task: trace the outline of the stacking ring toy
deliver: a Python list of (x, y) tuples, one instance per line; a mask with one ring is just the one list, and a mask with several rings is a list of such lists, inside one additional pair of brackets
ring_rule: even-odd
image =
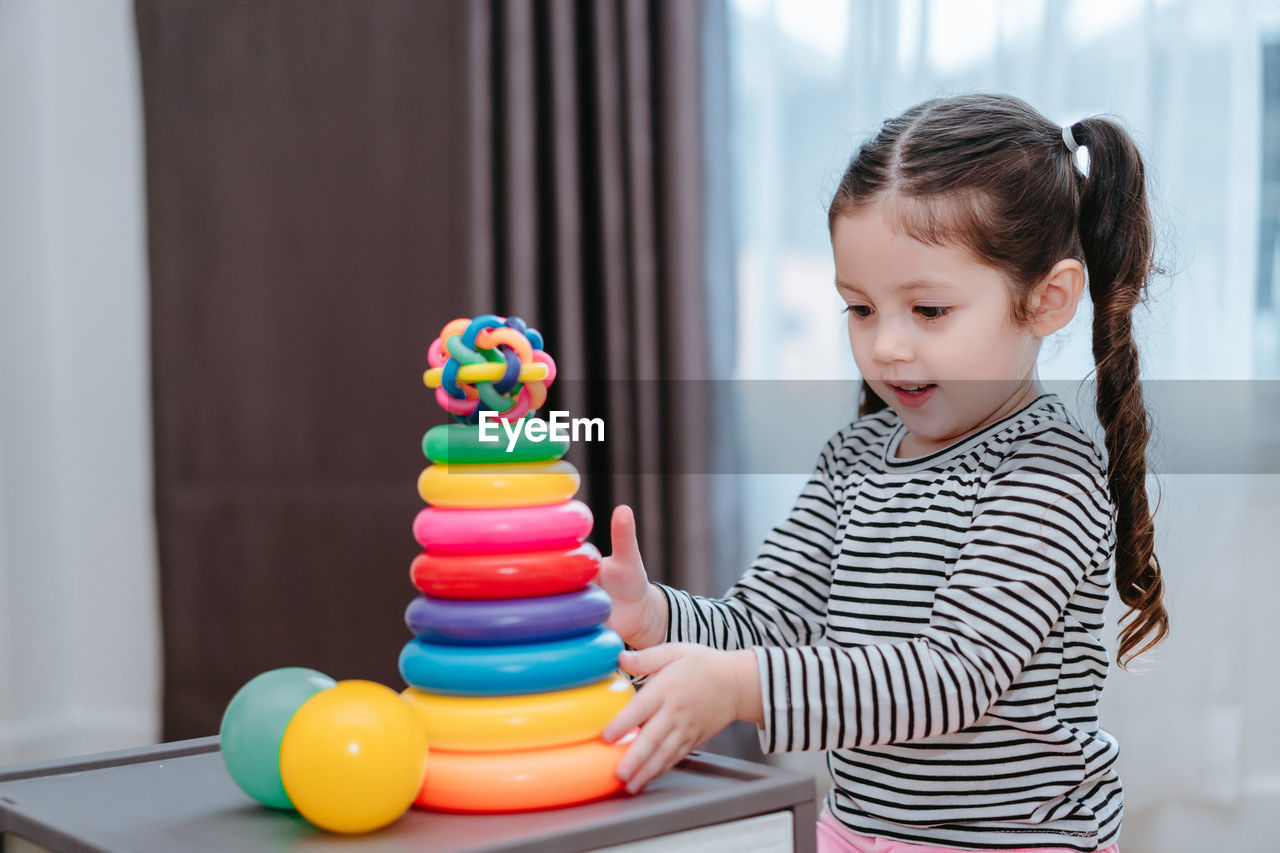
[(513, 507), (559, 503), (569, 500), (576, 494), (580, 484), (579, 474), (573, 465), (562, 460), (553, 462), (494, 464), (455, 466), (435, 464), (423, 469), (418, 481), (419, 495), (428, 503), (444, 507), (471, 508)]
[(588, 506), (580, 501), (572, 500), (558, 504), (490, 509), (457, 509), (428, 507), (419, 511), (413, 523), (413, 533), (416, 540), (423, 548), (435, 553), (478, 554), (571, 548), (582, 542), (592, 532), (593, 516)]
[(599, 550), (591, 543), (583, 543), (572, 549), (469, 555), (438, 554), (427, 552), (419, 554), (411, 564), (410, 577), (415, 587), (423, 593), (440, 598), (461, 599), (506, 599), (553, 595), (577, 590), (587, 585), (597, 574), (601, 557)]
[(587, 686), (554, 692), (505, 697), (453, 697), (429, 693), (410, 687), (400, 693), (404, 700), (419, 716), (433, 750), (442, 749), (466, 752), (487, 752), (536, 749), (597, 739), (606, 726), (624, 707), (636, 691), (624, 674), (616, 673), (610, 677)]
[(500, 424), (491, 424), (485, 433), (496, 441), (481, 440), (480, 425), (449, 424), (433, 427), (423, 437), (423, 453), (432, 462), (452, 464), (516, 463), (551, 461), (565, 456), (570, 444), (568, 439), (558, 440), (552, 439), (549, 424), (545, 421), (536, 421), (546, 426), (545, 439), (534, 441), (526, 431), (529, 420), (520, 421), (520, 427), (513, 446), (506, 429)]
[(474, 753), (433, 750), (429, 769), (415, 804), (432, 809), (463, 812), (523, 811), (571, 805), (605, 797), (621, 789), (623, 783), (616, 776), (616, 768), (635, 736), (630, 733), (611, 745), (599, 739), (564, 746), (499, 753)]
[(599, 680), (616, 668), (623, 645), (621, 638), (610, 629), (602, 627), (591, 633), (541, 642), (505, 645), (469, 646), (434, 644), (415, 638), (405, 645), (399, 657), (399, 670), (406, 683), (428, 692), (457, 696), (504, 696), (562, 690), (586, 685)]
[(590, 586), (585, 589), (560, 595), (494, 600), (454, 600), (418, 596), (406, 608), (405, 621), (410, 631), (421, 639), (437, 643), (465, 645), (486, 645), (546, 640), (583, 633), (605, 622), (611, 611), (610, 596), (600, 587)]

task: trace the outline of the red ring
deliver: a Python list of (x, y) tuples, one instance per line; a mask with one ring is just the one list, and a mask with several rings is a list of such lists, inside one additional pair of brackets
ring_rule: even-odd
[(501, 554), (459, 555), (424, 552), (418, 555), (411, 565), (410, 576), (415, 587), (427, 595), (453, 599), (503, 599), (553, 595), (584, 588), (598, 573), (601, 554), (593, 544), (583, 543), (575, 548), (517, 552)]

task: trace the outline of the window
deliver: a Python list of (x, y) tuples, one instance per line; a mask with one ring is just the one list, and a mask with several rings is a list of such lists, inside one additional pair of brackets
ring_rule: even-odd
[[(1062, 125), (1099, 112), (1119, 116), (1140, 143), (1148, 166), (1160, 261), (1169, 273), (1152, 281), (1149, 306), (1134, 315), (1145, 378), (1280, 378), (1275, 285), (1280, 169), (1280, 74), (1276, 31), (1280, 2), (1220, 4), (1211, 0), (1038, 0), (799, 0), (729, 0), (734, 210), (739, 313), (736, 375), (740, 378), (857, 377), (832, 283), (824, 208), (848, 158), (880, 122), (929, 97), (978, 90), (1011, 91)], [(1047, 380), (1083, 380), (1093, 368), (1089, 334), (1090, 306), (1085, 299), (1078, 317), (1041, 351), (1040, 375)]]

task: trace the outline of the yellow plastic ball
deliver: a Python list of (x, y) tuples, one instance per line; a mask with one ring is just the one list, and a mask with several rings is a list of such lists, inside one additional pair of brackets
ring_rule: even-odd
[(329, 831), (352, 834), (371, 831), (392, 823), (411, 806), (423, 782), (428, 750), (425, 730), (412, 709), (390, 688), (370, 681), (348, 680), (312, 696), (297, 709), (282, 737), (279, 756), (281, 777), (286, 792), (299, 813), (310, 822)]

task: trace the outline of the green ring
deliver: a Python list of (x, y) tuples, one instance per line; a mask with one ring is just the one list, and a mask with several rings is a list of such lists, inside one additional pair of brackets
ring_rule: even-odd
[(445, 346), (450, 355), (461, 364), (482, 364), (487, 363), (488, 359), (468, 348), (461, 342), (461, 336), (457, 335), (449, 338)]
[(499, 413), (504, 413), (513, 409), (518, 403), (518, 390), (509, 396), (502, 394), (495, 389), (492, 382), (475, 382), (474, 387), (482, 404), (489, 410)]
[(545, 440), (533, 442), (522, 429), (513, 448), (508, 452), (509, 437), (502, 425), (490, 430), (491, 435), (496, 432), (500, 440), (488, 443), (479, 441), (479, 425), (447, 424), (433, 427), (424, 434), (422, 445), (425, 457), (436, 464), (476, 464), (553, 461), (562, 458), (569, 449), (570, 442), (551, 439), (549, 428)]

